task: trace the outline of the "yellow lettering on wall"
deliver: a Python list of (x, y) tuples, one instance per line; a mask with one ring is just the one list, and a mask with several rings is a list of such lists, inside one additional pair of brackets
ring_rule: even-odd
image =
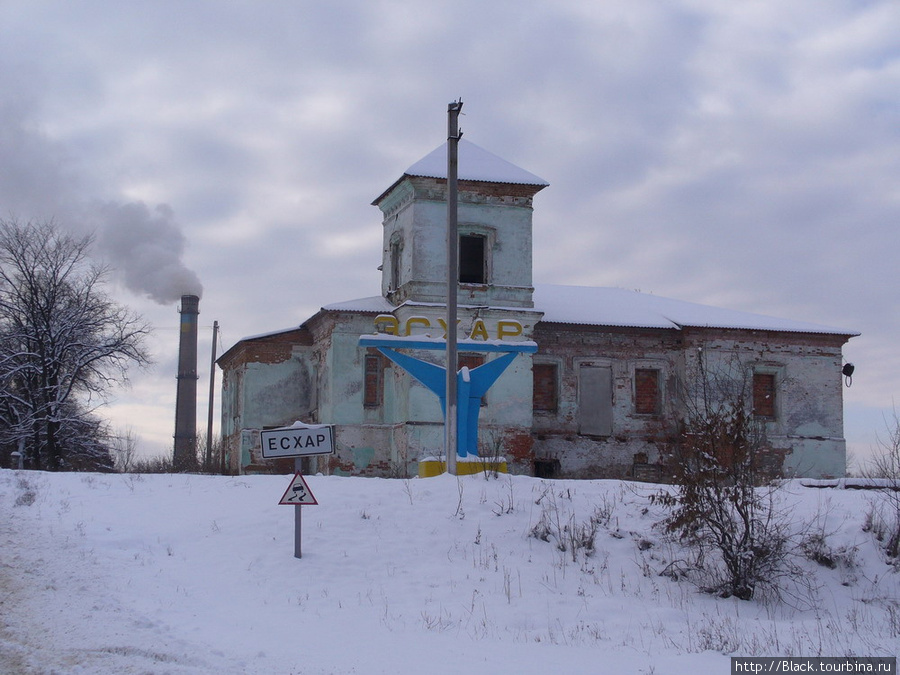
[[(398, 318), (390, 314), (380, 314), (375, 317), (374, 321), (376, 332), (392, 335), (402, 335), (409, 336), (413, 335), (417, 327), (427, 329), (432, 327), (431, 319), (423, 316), (413, 316), (407, 319), (403, 327)], [(500, 340), (514, 338), (523, 334), (523, 325), (517, 320), (501, 320), (496, 323), (495, 333), (496, 338)], [(476, 319), (468, 336), (469, 339), (487, 341), (491, 338), (487, 327), (483, 319)], [(444, 318), (435, 318), (444, 333), (443, 340), (447, 338), (447, 326)], [(461, 319), (457, 319), (457, 327), (461, 323)]]
[[(442, 337), (443, 339), (447, 339), (447, 325), (445, 319), (438, 318), (437, 320), (441, 328), (443, 329), (444, 333)], [(461, 323), (461, 319), (456, 319), (457, 327)]]
[(471, 339), (481, 339), (487, 341), (489, 338), (484, 322), (480, 319), (477, 319), (473, 324), (472, 330), (469, 337)]
[(523, 331), (522, 324), (517, 321), (511, 320), (502, 320), (497, 322), (497, 338), (501, 340), (505, 339), (507, 337), (513, 337), (521, 335)]
[(427, 318), (423, 317), (410, 317), (407, 321), (405, 334), (408, 336), (412, 334), (413, 326), (418, 325), (422, 326), (426, 328), (431, 328), (431, 323)]
[[(376, 327), (376, 331), (392, 335), (397, 335), (399, 332), (399, 322), (397, 318), (389, 314), (381, 314), (376, 317), (374, 321)], [(380, 325), (384, 325), (383, 331), (378, 331)]]

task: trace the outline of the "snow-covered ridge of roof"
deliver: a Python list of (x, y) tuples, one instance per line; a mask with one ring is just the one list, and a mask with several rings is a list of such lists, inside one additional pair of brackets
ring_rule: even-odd
[(808, 333), (854, 336), (859, 332), (817, 324), (715, 307), (616, 288), (567, 286), (536, 284), (533, 297), (535, 309), (544, 313), (543, 322), (622, 327), (667, 328), (698, 327)]
[(265, 332), (242, 337), (236, 342), (238, 343), (269, 338), (288, 333), (302, 329), (303, 325), (295, 325), (287, 328), (277, 329)]
[[(550, 185), (547, 181), (513, 164), (465, 139), (460, 139), (458, 149), (458, 179), (485, 182), (542, 186)], [(437, 178), (447, 178), (447, 144), (446, 142), (404, 171), (404, 175)]]
[[(813, 323), (715, 307), (617, 288), (569, 286), (545, 284), (536, 284), (534, 288), (534, 311), (543, 312), (542, 322), (600, 326), (675, 329), (686, 327), (696, 327), (806, 333), (851, 336), (860, 335), (855, 331)], [(381, 296), (373, 296), (324, 306), (323, 311), (353, 311), (375, 313), (391, 313), (397, 308)], [(515, 308), (497, 307), (513, 311)], [(408, 301), (404, 304), (422, 304)]]
[[(544, 284), (536, 284), (534, 288), (534, 311), (543, 312), (542, 322), (598, 326), (677, 329), (689, 327), (753, 330), (851, 336), (860, 335), (855, 331), (813, 323), (715, 307), (617, 288), (568, 286)], [(352, 311), (374, 313), (391, 313), (397, 308), (381, 296), (372, 296), (324, 306), (323, 311)], [(403, 304), (422, 304), (409, 301)], [(513, 311), (515, 308), (497, 307)]]
[(361, 298), (327, 305), (322, 307), (322, 311), (330, 311), (380, 313), (391, 313), (396, 307), (382, 296), (371, 296), (369, 297)]

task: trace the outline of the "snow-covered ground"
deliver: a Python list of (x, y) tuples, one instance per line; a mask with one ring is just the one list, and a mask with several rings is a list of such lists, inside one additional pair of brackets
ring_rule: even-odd
[[(885, 563), (871, 534), (862, 531), (874, 492), (806, 488), (793, 481), (782, 491), (796, 522), (821, 535), (838, 565), (832, 570), (798, 555), (796, 560), (810, 575), (800, 594), (780, 603), (715, 598), (698, 591), (694, 585), (658, 574), (682, 554), (654, 526), (662, 515), (647, 499), (659, 487), (613, 481), (546, 481), (523, 477), (388, 480), (311, 476), (307, 480), (320, 505), (303, 507), (303, 559), (293, 558), (293, 507), (277, 505), (290, 476), (219, 477), (164, 475), (51, 474), (2, 470), (0, 476), (0, 672), (14, 674), (244, 674), (288, 675), (408, 673), (451, 674), (728, 673), (730, 655), (895, 656), (900, 645), (900, 575)], [(599, 524), (593, 553), (562, 551), (553, 535), (586, 524), (592, 515)], [(531, 535), (543, 518), (549, 542)]]

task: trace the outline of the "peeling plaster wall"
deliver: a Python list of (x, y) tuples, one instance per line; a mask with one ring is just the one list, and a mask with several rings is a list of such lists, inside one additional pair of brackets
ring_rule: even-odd
[[(534, 414), (535, 458), (557, 464), (559, 476), (571, 477), (628, 477), (647, 469), (649, 478), (665, 478), (662, 463), (668, 445), (674, 438), (692, 382), (698, 382), (698, 366), (701, 353), (707, 373), (718, 373), (749, 382), (754, 369), (777, 374), (776, 418), (765, 423), (766, 441), (787, 475), (827, 477), (844, 475), (846, 454), (843, 430), (841, 337), (708, 329), (674, 330), (626, 329), (540, 324), (534, 335), (540, 346), (534, 360), (558, 365), (559, 373), (559, 410)], [(609, 367), (612, 374), (612, 433), (602, 436), (585, 435), (579, 428), (579, 409), (587, 403), (579, 399), (579, 369), (586, 366)], [(658, 368), (661, 372), (661, 409), (658, 415), (635, 414), (633, 382), (635, 368)]]
[[(786, 474), (819, 477), (843, 475), (846, 455), (843, 433), (841, 350), (844, 338), (741, 331), (607, 328), (536, 323), (536, 314), (520, 310), (512, 314), (496, 313), (486, 323), (517, 315), (540, 347), (537, 355), (517, 357), (487, 394), (487, 405), (480, 409), (480, 442), (483, 455), (503, 454), (514, 472), (532, 473), (535, 461), (555, 463), (559, 477), (628, 477), (665, 478), (660, 466), (673, 439), (702, 356), (705, 372), (750, 378), (754, 368), (777, 374), (776, 418), (765, 423), (766, 440)], [(227, 369), (223, 378), (223, 427), (235, 470), (263, 469), (257, 434), (245, 430), (288, 424), (295, 420), (336, 425), (337, 454), (318, 465), (317, 469), (353, 475), (413, 476), (418, 459), (443, 453), (443, 417), (437, 397), (400, 368), (384, 360), (382, 405), (368, 409), (363, 403), (365, 349), (358, 345), (359, 335), (372, 333), (374, 314), (321, 312), (310, 324), (309, 344), (273, 347), (245, 355), (239, 365)], [(612, 433), (605, 436), (587, 435), (580, 427), (579, 379), (584, 368), (609, 367), (611, 374)], [(532, 412), (532, 359), (558, 365), (558, 409), (554, 412)], [(634, 369), (652, 368), (661, 370), (661, 409), (658, 415), (637, 415), (634, 406)], [(444, 353), (423, 351), (414, 355), (441, 364)], [(462, 311), (464, 334), (475, 319), (471, 310)]]
[[(415, 475), (411, 468), (420, 458), (442, 454), (444, 440), (443, 413), (437, 396), (419, 383), (401, 368), (385, 360), (382, 404), (374, 409), (363, 406), (364, 359), (367, 350), (358, 345), (359, 336), (373, 332), (374, 316), (342, 313), (321, 318), (321, 325), (313, 328), (322, 351), (323, 368), (318, 377), (321, 390), (317, 422), (336, 425), (337, 453), (330, 463), (333, 471), (354, 475)], [(531, 370), (529, 357), (519, 356), (496, 382), (487, 395), (488, 406), (481, 408), (481, 423), (496, 430), (495, 436), (503, 438), (513, 435), (529, 435), (531, 422)], [(517, 312), (497, 312), (487, 320), (492, 331), (498, 318), (523, 317), (530, 333), (538, 314)], [(438, 351), (405, 352), (442, 366), (445, 355)], [(439, 332), (436, 309), (426, 313), (433, 328), (418, 325), (417, 330), (438, 336)], [(461, 314), (464, 332), (472, 326), (473, 317), (464, 310)], [(531, 473), (530, 459), (519, 470)], [(400, 311), (404, 323), (407, 317)]]
[(687, 332), (685, 344), (686, 367), (688, 374), (695, 371), (700, 347), (709, 368), (726, 371), (739, 364), (748, 379), (753, 370), (774, 373), (776, 377), (776, 415), (774, 420), (765, 422), (765, 441), (773, 450), (784, 454), (783, 470), (787, 476), (798, 475), (809, 477), (841, 477), (846, 472), (846, 445), (843, 435), (843, 416), (842, 339), (832, 336), (818, 336), (757, 332), (738, 335), (733, 331), (718, 335)]
[[(568, 477), (629, 477), (637, 456), (646, 455), (643, 463), (654, 464), (659, 462), (661, 445), (675, 432), (674, 416), (670, 415), (639, 415), (634, 412), (632, 385), (634, 368), (659, 368), (662, 373), (662, 411), (670, 410), (675, 404), (677, 392), (675, 381), (681, 346), (680, 336), (676, 330), (637, 330), (540, 323), (534, 333), (540, 348), (533, 359), (557, 365), (559, 377), (559, 402), (557, 412), (539, 412), (534, 414), (534, 455), (539, 460), (558, 462), (558, 475)], [(612, 375), (612, 435), (604, 437), (581, 435), (579, 424), (579, 384), (580, 370), (586, 367), (609, 367)]]
[(315, 395), (312, 376), (308, 368), (308, 363), (302, 356), (302, 350), (297, 350), (288, 361), (277, 364), (250, 363), (246, 365), (243, 381), (245, 391), (243, 415), (244, 427), (260, 428), (288, 425), (296, 421), (312, 408)]
[[(384, 231), (382, 293), (397, 305), (410, 298), (422, 302), (443, 302), (446, 297), (447, 262), (446, 257), (446, 229), (447, 223), (446, 180), (406, 176), (378, 205), (384, 215)], [(459, 301), (495, 306), (532, 307), (532, 199), (536, 190), (534, 186), (477, 183), (459, 181), (458, 227), (460, 234), (485, 235), (488, 245), (489, 285), (460, 285)], [(401, 241), (399, 289), (391, 289), (391, 244), (395, 241)]]
[(223, 371), (222, 398), (222, 434), (229, 468), (234, 474), (246, 470), (248, 466), (264, 465), (259, 448), (258, 436), (246, 431), (290, 424), (299, 419), (309, 418), (315, 408), (317, 396), (315, 372), (311, 363), (312, 347), (302, 343), (308, 341), (294, 332), (287, 334), (244, 343), (235, 351), (230, 350), (219, 360)]

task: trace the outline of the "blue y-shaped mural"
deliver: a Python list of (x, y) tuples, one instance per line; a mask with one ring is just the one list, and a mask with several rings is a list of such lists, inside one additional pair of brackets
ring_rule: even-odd
[[(458, 352), (493, 352), (501, 355), (473, 369), (463, 368), (457, 372), (457, 457), (462, 458), (478, 456), (478, 422), (482, 398), (519, 353), (536, 353), (537, 345), (532, 342), (494, 342), (460, 341), (457, 345)], [(444, 340), (424, 340), (415, 338), (378, 335), (360, 337), (359, 346), (376, 348), (387, 358), (401, 367), (424, 386), (439, 397), (442, 409), (446, 415), (446, 368), (399, 352), (396, 350), (447, 350)]]

